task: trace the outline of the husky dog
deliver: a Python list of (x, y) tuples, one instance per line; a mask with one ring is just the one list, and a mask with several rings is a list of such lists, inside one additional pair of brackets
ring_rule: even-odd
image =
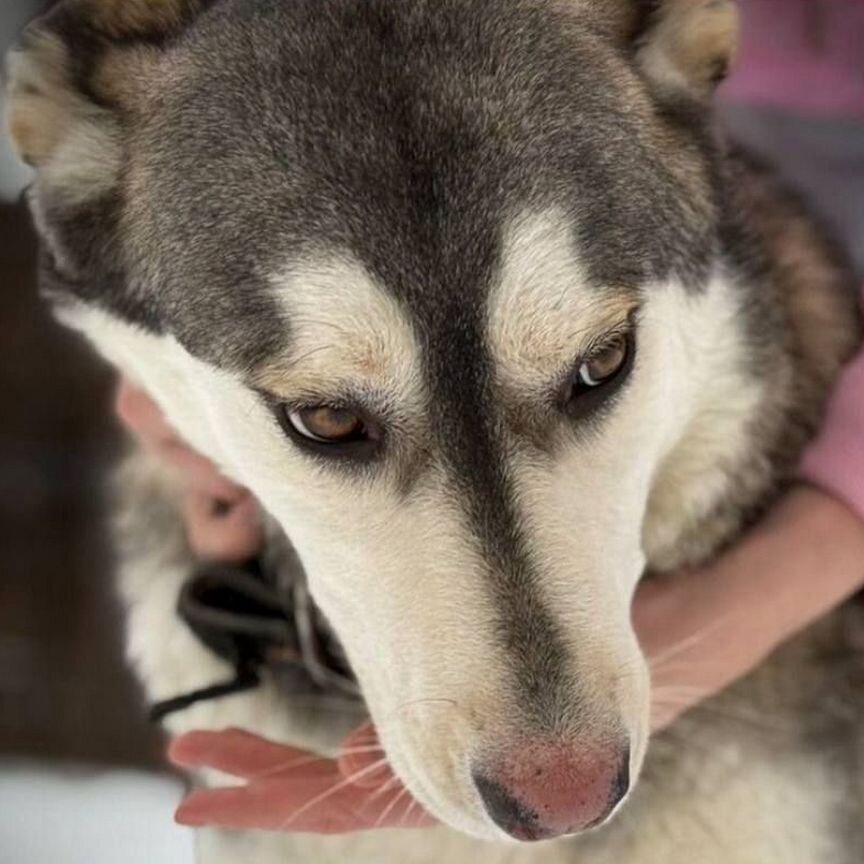
[[(735, 51), (736, 5), (725, 0), (66, 0), (29, 29), (10, 60), (10, 129), (20, 152), (37, 170), (29, 199), (43, 244), (41, 286), (63, 322), (83, 332), (107, 359), (151, 394), (185, 438), (253, 493), (298, 553), (313, 598), (341, 643), (392, 767), (414, 796), (444, 828), (333, 839), (202, 831), (202, 862), (452, 862), (791, 864), (864, 861), (860, 671), (843, 641), (848, 609), (787, 649), (741, 687), (649, 742), (649, 670), (630, 624), (631, 597), (641, 576), (703, 562), (758, 515), (788, 480), (836, 374), (857, 344), (857, 322), (850, 280), (820, 232), (764, 171), (725, 149), (713, 132), (710, 100)], [(196, 565), (184, 541), (172, 479), (138, 453), (126, 468), (121, 590), (128, 607), (129, 654), (154, 702), (219, 683), (232, 669), (177, 617), (177, 598)], [(264, 668), (260, 687), (170, 714), (169, 731), (240, 726), (277, 740), (331, 751), (358, 718), (328, 711), (326, 696), (297, 698)]]

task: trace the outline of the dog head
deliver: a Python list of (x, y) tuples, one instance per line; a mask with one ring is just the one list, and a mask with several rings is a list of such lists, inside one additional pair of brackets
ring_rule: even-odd
[(720, 257), (707, 101), (734, 48), (735, 10), (731, 2), (539, 0), (295, 0), (152, 1), (68, 0), (30, 29), (11, 61), (11, 133), (37, 175), (29, 197), (44, 244), (42, 283), (63, 319), (89, 336), (106, 357), (149, 390), (186, 438), (254, 493), (291, 538), (306, 567), (313, 593), (344, 643), (392, 765), (417, 798), (446, 823), (479, 836), (536, 839), (588, 828), (607, 819), (639, 772), (648, 739), (648, 672), (630, 623), (631, 596), (644, 567), (677, 564), (685, 535), (713, 510), (748, 445), (745, 428), (760, 391), (738, 345), (738, 301)]

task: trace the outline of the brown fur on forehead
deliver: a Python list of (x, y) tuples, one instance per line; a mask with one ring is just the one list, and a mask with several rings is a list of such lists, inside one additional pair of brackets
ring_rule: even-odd
[(103, 101), (134, 116), (142, 117), (150, 111), (158, 111), (158, 96), (194, 74), (194, 61), (182, 51), (172, 51), (165, 39), (177, 34), (207, 5), (207, 0), (164, 0), (154, 3), (143, 0), (90, 0), (97, 8), (96, 23), (109, 38), (102, 46), (97, 59), (91, 64), (89, 84), (95, 94)]
[[(166, 55), (162, 50), (150, 45), (127, 44), (107, 47), (93, 71), (91, 82), (92, 89), (103, 101), (126, 112), (131, 116), (145, 114), (152, 106), (172, 74), (177, 79), (188, 70), (188, 64), (181, 55)], [(173, 69), (168, 65), (173, 61)]]
[(148, 38), (163, 36), (175, 31), (194, 16), (204, 5), (203, 0), (79, 0), (77, 12), (85, 18), (93, 28), (112, 39)]
[(499, 379), (509, 387), (534, 392), (544, 389), (611, 331), (626, 325), (639, 300), (639, 293), (631, 288), (613, 284), (600, 286), (593, 284), (580, 257), (573, 224), (560, 210), (522, 213), (506, 229), (500, 277), (489, 298), (487, 339)]

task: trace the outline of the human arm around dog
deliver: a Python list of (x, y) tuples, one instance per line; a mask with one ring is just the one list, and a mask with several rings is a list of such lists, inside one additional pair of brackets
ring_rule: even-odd
[(802, 475), (811, 482), (831, 493), (864, 518), (864, 354), (846, 369), (829, 404), (827, 419), (823, 432), (805, 454), (802, 467)]

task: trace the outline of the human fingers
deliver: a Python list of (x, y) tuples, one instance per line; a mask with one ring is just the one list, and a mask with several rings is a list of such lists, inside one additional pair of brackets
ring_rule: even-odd
[[(375, 727), (372, 723), (366, 723), (348, 735), (344, 741), (338, 757), (338, 764), (343, 776), (357, 776), (356, 785), (367, 788), (376, 788), (395, 776), (387, 761), (381, 764), (381, 759), (386, 755), (379, 741)], [(378, 763), (378, 769), (367, 774), (363, 773), (365, 768)]]
[(331, 774), (311, 777), (298, 775), (292, 782), (284, 778), (251, 783), (243, 787), (200, 790), (193, 792), (179, 808), (175, 818), (181, 824), (193, 827), (214, 826), (239, 830), (262, 830), (303, 833), (338, 834), (389, 827), (425, 827), (434, 823), (412, 799), (404, 788), (387, 789), (381, 796), (356, 787), (340, 774), (335, 762), (331, 762)]
[(198, 557), (211, 560), (230, 562), (241, 562), (255, 556), (264, 542), (264, 533), (256, 501), (247, 493), (233, 503), (226, 503), (207, 494), (189, 492), (183, 501), (183, 513), (190, 544)]
[(332, 761), (300, 749), (276, 743), (240, 729), (228, 729), (220, 731), (194, 731), (174, 739), (169, 746), (168, 759), (180, 768), (195, 769), (205, 767), (224, 772), (243, 779), (253, 779), (276, 775), (281, 771), (289, 771), (295, 767), (303, 767), (306, 773), (333, 773)]
[(115, 411), (120, 420), (136, 437), (146, 449), (177, 469), (185, 488), (231, 503), (247, 494), (244, 488), (226, 479), (214, 464), (186, 444), (168, 422), (159, 407), (145, 392), (122, 378), (115, 399)]

